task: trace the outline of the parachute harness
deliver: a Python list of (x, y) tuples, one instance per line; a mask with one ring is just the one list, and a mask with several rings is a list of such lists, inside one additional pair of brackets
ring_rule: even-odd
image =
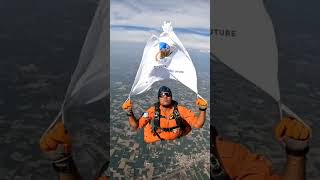
[(154, 114), (154, 118), (152, 122), (152, 126), (153, 132), (160, 140), (164, 140), (165, 139), (161, 138), (157, 130), (159, 129), (162, 131), (168, 132), (172, 132), (175, 129), (179, 128), (183, 131), (185, 128), (185, 126), (178, 110), (178, 104), (176, 101), (172, 101), (172, 103), (174, 107), (173, 114), (173, 118), (174, 118), (176, 122), (176, 126), (168, 128), (161, 128), (160, 125), (160, 120), (161, 118), (165, 118), (165, 116), (161, 115), (160, 112), (160, 103), (158, 102), (154, 104), (155, 110)]

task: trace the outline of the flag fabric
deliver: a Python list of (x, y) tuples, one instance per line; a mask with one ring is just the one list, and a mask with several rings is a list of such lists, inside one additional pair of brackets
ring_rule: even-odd
[(107, 15), (108, 11), (107, 6), (107, 0), (100, 0), (99, 4), (95, 13), (92, 23), (88, 32), (83, 46), (80, 55), (78, 64), (73, 74), (65, 96), (64, 105), (63, 107), (76, 106), (80, 105), (87, 104), (97, 101), (105, 97), (107, 93), (107, 80), (108, 68), (107, 70), (108, 62), (108, 43), (107, 26), (108, 20)]
[[(193, 91), (198, 95), (197, 82), (197, 76), (195, 68), (191, 59), (188, 53), (179, 39), (175, 34), (172, 27), (170, 22), (165, 22), (163, 26), (162, 25), (163, 31), (159, 37), (152, 35), (147, 42), (143, 54), (142, 59), (133, 84), (130, 92), (129, 96), (140, 94), (150, 89), (154, 82), (169, 79), (177, 80)], [(166, 55), (162, 57), (161, 56), (160, 48), (167, 47), (162, 49)]]
[(109, 43), (108, 40), (107, 30), (108, 16), (107, 0), (100, 0), (92, 22), (86, 37), (84, 44), (82, 48), (77, 66), (72, 76), (60, 111), (53, 121), (49, 126), (42, 136), (43, 137), (56, 123), (59, 120), (65, 121), (64, 113), (69, 107), (79, 106), (92, 103), (96, 101), (100, 100), (106, 96), (108, 91), (107, 87), (108, 77), (108, 56), (107, 52), (108, 52), (107, 44)]

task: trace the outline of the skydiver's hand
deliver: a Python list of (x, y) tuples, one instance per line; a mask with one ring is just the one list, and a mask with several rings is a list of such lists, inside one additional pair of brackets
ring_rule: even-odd
[(52, 164), (55, 170), (58, 174), (60, 180), (83, 180), (79, 173), (71, 155), (72, 147), (71, 138), (68, 132), (65, 128), (64, 123), (60, 120), (54, 124), (52, 128), (48, 130), (48, 132), (41, 137), (40, 142), (40, 148), (49, 159), (52, 160)]
[(41, 138), (40, 143), (40, 149), (50, 158), (48, 159), (54, 160), (54, 161), (59, 159), (70, 155), (71, 153), (72, 147), (71, 138), (64, 126), (64, 124), (60, 121), (59, 121)]
[(311, 129), (305, 125), (294, 118), (288, 117), (284, 117), (278, 124), (275, 130), (275, 134), (277, 139), (284, 143), (288, 152), (289, 151), (298, 152), (307, 151), (309, 140), (311, 136)]
[(129, 98), (128, 100), (123, 103), (122, 108), (123, 110), (127, 112), (127, 113), (132, 112), (132, 105), (133, 107), (132, 102)]
[(72, 147), (71, 138), (68, 132), (65, 128), (63, 122), (60, 120), (45, 134), (43, 136), (40, 140), (40, 148), (46, 156), (48, 159), (52, 160), (53, 167), (54, 167), (56, 171), (62, 174), (71, 174), (78, 178), (76, 179), (81, 179), (74, 163), (71, 155)]
[(197, 98), (196, 103), (199, 107), (199, 110), (203, 110), (202, 111), (207, 109), (208, 105), (206, 101), (205, 100), (201, 98)]

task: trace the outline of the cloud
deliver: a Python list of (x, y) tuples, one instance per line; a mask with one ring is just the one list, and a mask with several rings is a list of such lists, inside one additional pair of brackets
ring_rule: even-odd
[(134, 42), (145, 43), (153, 33), (158, 36), (161, 33), (163, 21), (167, 20), (171, 21), (175, 32), (186, 48), (209, 50), (210, 46), (210, 8), (210, 0), (177, 0), (173, 1), (169, 0), (154, 1), (130, 0), (112, 0), (110, 8), (111, 41), (130, 42)]
[(110, 8), (110, 21), (111, 25), (129, 25), (147, 27), (160, 28), (164, 20), (170, 20), (175, 28), (200, 28), (209, 30), (210, 24), (210, 0), (174, 0), (176, 1), (168, 0), (155, 1), (129, 0), (112, 0)]
[[(152, 34), (159, 35), (159, 32), (153, 31), (133, 30), (128, 30), (124, 29), (120, 30), (119, 29), (115, 30), (111, 29), (110, 34), (110, 39), (111, 41), (122, 42), (131, 42), (142, 43), (146, 43), (149, 38), (150, 38)], [(178, 37), (186, 48), (188, 49), (209, 50), (210, 48), (210, 36), (206, 36), (193, 33), (176, 33)]]
[[(160, 28), (145, 27), (139, 26), (121, 25), (111, 25), (111, 29), (116, 30), (132, 30), (143, 31), (156, 32), (161, 33), (162, 31), (161, 32)], [(210, 35), (210, 31), (208, 29), (196, 28), (178, 28), (174, 27), (174, 31), (177, 33), (185, 33), (196, 34), (205, 36), (209, 36)]]

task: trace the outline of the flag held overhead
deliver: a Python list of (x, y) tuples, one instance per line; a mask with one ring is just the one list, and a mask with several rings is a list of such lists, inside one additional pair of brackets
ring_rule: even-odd
[(133, 95), (137, 95), (145, 92), (150, 89), (153, 83), (159, 81), (167, 79), (171, 79), (176, 80), (180, 82), (193, 91), (198, 95), (197, 82), (197, 77), (195, 68), (191, 59), (188, 53), (179, 39), (175, 34), (171, 25), (171, 22), (165, 21), (162, 27), (163, 31), (159, 37), (152, 35), (147, 42), (143, 54), (142, 59), (133, 84), (130, 92), (129, 97)]

